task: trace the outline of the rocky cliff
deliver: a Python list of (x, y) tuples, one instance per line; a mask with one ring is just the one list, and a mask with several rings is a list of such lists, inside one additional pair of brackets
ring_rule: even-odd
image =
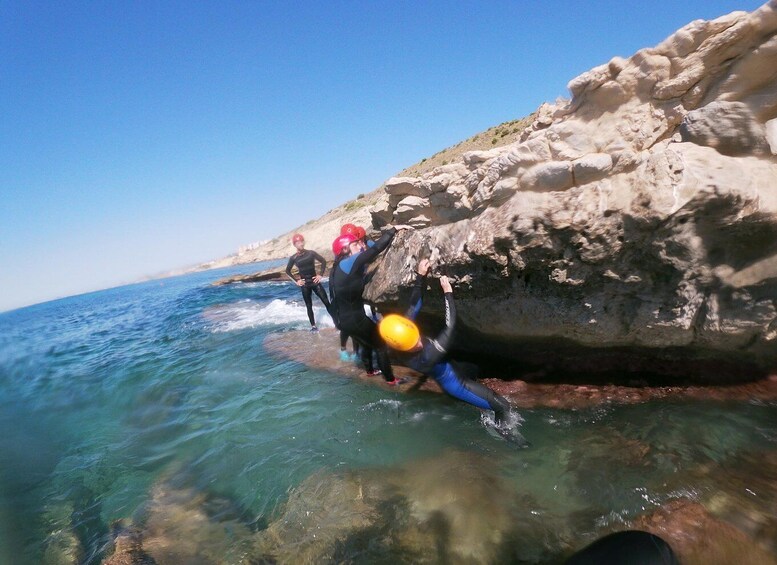
[(679, 373), (704, 379), (756, 377), (777, 367), (777, 98), (777, 0), (772, 0), (753, 13), (736, 12), (712, 21), (693, 21), (653, 48), (641, 50), (628, 59), (617, 58), (570, 81), (571, 100), (540, 107), (533, 122), (514, 143), (484, 151), (467, 152), (459, 159), (421, 175), (389, 178), (382, 196), (371, 212), (375, 228), (391, 223), (411, 223), (419, 229), (403, 233), (378, 264), (378, 273), (367, 288), (368, 299), (390, 305), (403, 297), (418, 258), (426, 256), (456, 279), (461, 336), (459, 347), (477, 354), (496, 354), (563, 372)]

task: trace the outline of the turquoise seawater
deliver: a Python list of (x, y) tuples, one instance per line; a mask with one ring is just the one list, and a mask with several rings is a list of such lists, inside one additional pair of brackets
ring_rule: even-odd
[[(438, 498), (455, 501), (474, 491), (466, 502), (468, 517), (493, 516), (510, 498), (510, 522), (525, 520), (548, 525), (536, 539), (524, 538), (513, 556), (528, 562), (539, 561), (560, 548), (582, 544), (600, 529), (624, 522), (679, 495), (702, 499), (713, 491), (743, 491), (736, 464), (777, 450), (777, 406), (760, 402), (705, 403), (670, 402), (569, 411), (545, 409), (523, 410), (521, 432), (531, 444), (522, 450), (489, 432), (478, 410), (436, 394), (402, 394), (270, 356), (262, 345), (267, 335), (308, 326), (298, 289), (289, 283), (273, 282), (214, 287), (209, 283), (227, 274), (256, 271), (266, 264), (199, 274), (128, 286), (59, 300), (0, 315), (0, 564), (67, 562), (62, 555), (76, 555), (75, 563), (99, 563), (105, 556), (112, 524), (121, 518), (141, 524), (156, 484), (185, 473), (185, 487), (230, 502), (229, 517), (256, 535), (280, 517), (292, 492), (312, 476), (335, 477), (354, 471), (389, 477), (410, 469), (416, 483), (435, 485), (441, 464), (455, 480), (440, 479)], [(81, 549), (70, 553), (51, 550), (64, 531)], [(500, 482), (499, 496), (490, 496), (488, 486), (471, 484), (497, 476)], [(359, 561), (361, 553), (348, 554), (348, 545), (339, 548), (342, 561)], [(318, 307), (323, 328), (332, 323)], [(715, 470), (734, 469), (731, 476)]]

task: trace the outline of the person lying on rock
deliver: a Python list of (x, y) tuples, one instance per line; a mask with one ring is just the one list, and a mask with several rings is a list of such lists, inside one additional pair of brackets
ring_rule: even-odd
[(429, 268), (429, 261), (425, 259), (419, 262), (411, 296), (410, 306), (405, 315), (390, 314), (384, 317), (379, 324), (380, 335), (391, 348), (400, 351), (405, 365), (427, 376), (431, 376), (447, 394), (482, 409), (494, 411), (496, 424), (505, 423), (511, 406), (507, 400), (490, 389), (467, 377), (462, 369), (446, 360), (446, 354), (453, 340), (456, 315), (451, 284), (446, 276), (440, 277), (440, 284), (444, 292), (445, 308), (445, 328), (435, 340), (421, 335), (414, 321), (421, 308), (423, 292), (426, 286), (426, 278)]
[[(293, 235), (292, 242), (297, 252), (289, 258), (286, 269), (287, 276), (300, 287), (310, 323), (312, 332), (318, 332), (312, 306), (312, 295), (314, 291), (331, 315), (331, 305), (321, 284), (321, 279), (326, 271), (326, 261), (321, 255), (314, 251), (305, 249), (305, 241), (303, 236), (298, 233)], [(295, 264), (299, 272), (299, 279), (295, 279), (291, 272)], [(321, 272), (317, 273), (315, 267), (316, 260), (321, 264)]]
[[(347, 233), (334, 240), (332, 249), (336, 259), (330, 277), (330, 294), (333, 306), (333, 318), (338, 329), (345, 332), (358, 343), (365, 369), (370, 376), (382, 373), (387, 384), (392, 385), (401, 384), (394, 376), (386, 346), (377, 330), (376, 322), (365, 314), (362, 294), (364, 289), (366, 267), (377, 258), (380, 253), (389, 247), (397, 231), (410, 227), (398, 225), (388, 228), (376, 243), (369, 248), (353, 234)], [(380, 371), (375, 371), (372, 358), (373, 349), (375, 350)]]

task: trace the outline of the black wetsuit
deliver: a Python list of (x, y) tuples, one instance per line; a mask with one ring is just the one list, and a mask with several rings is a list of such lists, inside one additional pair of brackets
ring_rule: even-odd
[(641, 565), (679, 565), (679, 561), (669, 544), (661, 538), (648, 532), (636, 530), (630, 530), (611, 534), (594, 542), (565, 561), (563, 565), (597, 565), (618, 564)]
[(393, 381), (394, 379), (387, 348), (378, 332), (376, 323), (365, 314), (363, 297), (365, 269), (377, 256), (389, 246), (396, 232), (393, 227), (384, 233), (375, 245), (362, 252), (350, 256), (336, 262), (330, 277), (330, 290), (333, 316), (339, 329), (349, 335), (359, 343), (362, 360), (367, 371), (371, 372), (373, 368), (372, 351), (376, 351), (378, 364), (386, 381)]
[[(436, 339), (421, 337), (422, 349), (405, 359), (405, 365), (423, 374), (433, 377), (445, 392), (456, 398), (483, 409), (494, 411), (497, 423), (503, 421), (511, 406), (507, 400), (490, 389), (465, 376), (463, 368), (444, 359), (453, 340), (456, 319), (455, 306), (452, 293), (445, 293), (445, 327)], [(411, 298), (411, 304), (405, 316), (413, 321), (421, 309), (423, 291), (426, 285), (426, 278), (419, 274), (415, 280)]]
[(315, 293), (323, 303), (331, 316), (331, 305), (325, 291), (320, 283), (314, 283), (313, 278), (317, 275), (315, 268), (315, 261), (321, 262), (321, 271), (318, 275), (323, 276), (326, 270), (326, 260), (320, 255), (314, 251), (310, 250), (302, 250), (289, 258), (286, 270), (287, 275), (294, 280), (292, 273), (292, 268), (296, 265), (300, 275), (300, 279), (304, 280), (304, 286), (301, 287), (302, 294), (307, 310), (308, 316), (311, 326), (315, 326), (315, 319), (312, 307), (312, 293)]

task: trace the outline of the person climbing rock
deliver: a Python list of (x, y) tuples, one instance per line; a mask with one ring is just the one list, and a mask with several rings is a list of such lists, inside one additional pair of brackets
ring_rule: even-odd
[[(358, 343), (352, 339), (352, 344), (353, 354), (347, 353), (347, 341), (350, 336), (345, 331), (340, 331), (340, 359), (345, 362), (352, 361), (356, 361), (361, 358)], [(341, 227), (341, 235), (354, 235), (358, 241), (362, 242), (367, 249), (374, 246), (376, 243), (367, 237), (365, 229), (360, 226), (356, 226), (352, 224), (346, 224)], [(374, 304), (368, 303), (373, 321), (378, 322), (378, 317), (377, 312)]]
[(371, 376), (379, 373), (374, 368), (372, 354), (375, 349), (378, 366), (388, 384), (393, 385), (399, 384), (392, 371), (388, 351), (378, 332), (376, 322), (365, 314), (363, 297), (365, 270), (368, 265), (377, 258), (379, 254), (389, 247), (397, 231), (410, 228), (406, 226), (393, 226), (386, 230), (378, 241), (369, 249), (357, 237), (354, 233), (346, 233), (334, 240), (332, 249), (335, 256), (335, 261), (330, 278), (330, 293), (333, 305), (332, 310), (337, 327), (348, 335), (358, 343), (365, 369)]
[[(321, 280), (326, 271), (326, 260), (319, 254), (314, 251), (305, 249), (305, 241), (303, 236), (297, 233), (293, 235), (292, 242), (297, 252), (289, 258), (286, 269), (287, 276), (300, 287), (310, 323), (312, 332), (318, 331), (312, 306), (312, 293), (316, 294), (322, 302), (331, 316), (331, 304), (321, 284)], [(297, 280), (292, 274), (292, 269), (296, 265), (300, 276)], [(316, 272), (315, 264), (317, 260), (321, 266), (320, 274)]]
[(400, 352), (405, 365), (427, 376), (431, 376), (447, 394), (482, 409), (494, 411), (497, 426), (505, 422), (510, 409), (510, 404), (506, 399), (485, 386), (469, 378), (462, 369), (445, 358), (454, 336), (456, 316), (452, 287), (447, 277), (440, 277), (440, 284), (444, 293), (445, 307), (445, 329), (434, 339), (422, 336), (414, 321), (422, 306), (423, 292), (426, 286), (426, 278), (429, 268), (429, 261), (424, 259), (419, 262), (411, 296), (410, 305), (404, 316), (396, 314), (389, 314), (382, 319), (379, 325), (379, 333), (389, 347)]

